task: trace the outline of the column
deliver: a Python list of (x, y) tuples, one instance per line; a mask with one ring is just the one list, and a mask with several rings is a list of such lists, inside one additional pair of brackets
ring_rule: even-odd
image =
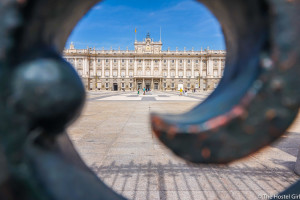
[(94, 81), (93, 87), (96, 91), (97, 89), (97, 83), (98, 79), (97, 76), (98, 78), (96, 63), (96, 58), (94, 58), (93, 64), (94, 78), (93, 78), (95, 82)]
[(143, 77), (142, 88), (146, 87), (145, 86), (145, 81)]
[(113, 74), (113, 72), (112, 68), (113, 70), (113, 59), (109, 59), (110, 63), (110, 78), (114, 77), (113, 76), (112, 72)]
[(94, 76), (97, 76), (97, 71), (96, 62), (96, 58), (94, 58)]
[(121, 65), (120, 61), (122, 60), (118, 59), (117, 64), (118, 62), (118, 78), (122, 77), (121, 76), (121, 68), (120, 70)]
[(194, 60), (191, 60), (192, 64), (192, 72), (191, 76), (193, 76), (190, 78), (194, 78)]
[(211, 77), (213, 76), (213, 63), (211, 58), (209, 58), (208, 61), (208, 65), (207, 70), (210, 78)]
[(76, 70), (78, 69), (77, 66), (77, 60), (78, 59), (74, 58), (74, 66)]
[(162, 59), (160, 59), (159, 62), (159, 76), (162, 76)]
[(203, 59), (201, 57), (200, 62), (200, 75), (202, 78), (203, 74)]
[(176, 66), (175, 71), (176, 69), (175, 73), (175, 77), (178, 78), (178, 59), (176, 59), (175, 62), (176, 62)]
[(222, 65), (222, 59), (219, 59), (218, 73), (218, 76), (221, 77), (222, 75), (221, 67)]
[(137, 61), (135, 57), (134, 62), (134, 76), (138, 75), (137, 74)]
[(167, 62), (168, 68), (168, 73), (167, 77), (170, 78), (170, 60), (168, 58)]
[(90, 77), (89, 70), (89, 62), (88, 58), (85, 58), (85, 64), (87, 77)]
[(106, 78), (105, 77), (105, 69), (104, 71), (105, 67), (105, 59), (102, 59), (102, 77)]
[(83, 77), (86, 77), (87, 73), (86, 75), (86, 65), (85, 58), (81, 58), (82, 60), (82, 65)]
[(145, 59), (143, 59), (142, 64), (142, 76), (145, 76)]
[(152, 92), (154, 89), (154, 81), (152, 77), (151, 88)]
[(162, 89), (162, 80), (161, 82), (162, 79), (160, 77), (159, 82), (159, 91), (163, 90)]
[(184, 59), (184, 71), (183, 78), (186, 78), (186, 59)]
[(155, 60), (151, 59), (151, 76), (154, 76), (154, 61)]
[(127, 79), (129, 75), (129, 60), (127, 58), (126, 63), (126, 75), (125, 75)]

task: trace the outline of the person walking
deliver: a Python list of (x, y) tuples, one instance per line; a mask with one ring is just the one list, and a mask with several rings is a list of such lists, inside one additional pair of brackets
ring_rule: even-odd
[(182, 92), (183, 92), (182, 88), (180, 88), (180, 96), (182, 96)]
[(146, 90), (144, 86), (143, 91), (143, 95), (145, 95), (145, 92)]

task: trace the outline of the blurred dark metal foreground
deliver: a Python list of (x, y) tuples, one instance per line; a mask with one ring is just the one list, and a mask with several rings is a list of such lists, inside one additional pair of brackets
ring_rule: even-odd
[[(0, 0), (0, 199), (44, 200), (123, 199), (100, 181), (86, 166), (77, 154), (65, 132), (66, 127), (80, 114), (85, 98), (83, 85), (73, 68), (61, 58), (60, 53), (68, 36), (77, 22), (98, 0)], [(189, 112), (178, 116), (153, 114), (151, 118), (153, 129), (159, 139), (178, 155), (187, 160), (198, 163), (225, 163), (249, 155), (280, 137), (295, 118), (299, 107), (300, 64), (299, 21), (300, 6), (298, 0), (202, 0), (212, 10), (222, 24), (226, 38), (228, 54), (224, 78), (217, 89), (206, 101)], [(300, 182), (288, 189), (285, 193), (295, 193), (300, 191)]]

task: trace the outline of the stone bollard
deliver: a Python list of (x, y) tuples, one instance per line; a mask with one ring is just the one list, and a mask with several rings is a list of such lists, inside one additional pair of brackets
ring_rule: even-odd
[(300, 176), (300, 146), (299, 149), (297, 159), (295, 166), (295, 173)]

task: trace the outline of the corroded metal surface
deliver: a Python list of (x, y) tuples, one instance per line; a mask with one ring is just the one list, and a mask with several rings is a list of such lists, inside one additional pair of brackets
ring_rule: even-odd
[[(65, 132), (66, 127), (80, 114), (85, 98), (84, 89), (78, 76), (70, 65), (63, 60), (59, 54), (63, 50), (64, 43), (77, 21), (98, 1), (66, 0), (0, 0), (0, 162), (0, 199), (7, 199), (123, 199), (107, 187), (86, 167), (77, 154)], [(266, 1), (256, 0), (213, 0), (202, 0), (215, 14), (221, 23), (226, 37), (228, 54), (224, 77), (216, 90), (206, 101), (189, 112), (181, 115), (152, 115), (152, 127), (159, 139), (178, 155), (187, 160), (198, 163), (225, 163), (249, 155), (280, 137), (292, 122), (297, 114), (300, 100), (299, 83), (299, 57), (300, 53), (299, 36), (299, 14), (300, 6), (298, 0), (270, 0)], [(300, 191), (300, 182), (285, 192)]]

